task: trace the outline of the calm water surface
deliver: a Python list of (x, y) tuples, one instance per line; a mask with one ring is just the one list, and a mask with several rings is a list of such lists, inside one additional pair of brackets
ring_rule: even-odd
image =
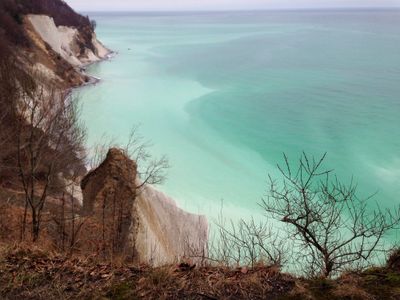
[(336, 11), (270, 12), (131, 14), (90, 14), (98, 22), (98, 37), (110, 48), (119, 53), (113, 60), (90, 67), (90, 73), (101, 78), (101, 84), (78, 90), (83, 102), (83, 118), (89, 130), (89, 146), (106, 134), (114, 136), (123, 143), (134, 124), (141, 124), (141, 134), (154, 142), (153, 154), (167, 154), (171, 165), (167, 182), (159, 188), (174, 197), (181, 206), (193, 212), (216, 216), (223, 201), (225, 215), (233, 218), (259, 213), (257, 203), (265, 193), (267, 174), (278, 176), (275, 164), (282, 161), (282, 152), (295, 159), (304, 151), (316, 157), (328, 151), (326, 166), (334, 169), (345, 182), (353, 176), (358, 183), (361, 197), (378, 191), (374, 199), (386, 207), (400, 202), (400, 11)]

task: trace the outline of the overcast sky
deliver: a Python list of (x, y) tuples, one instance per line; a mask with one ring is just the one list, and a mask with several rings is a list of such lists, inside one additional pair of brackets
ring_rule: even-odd
[(400, 7), (400, 0), (66, 0), (76, 11), (124, 11), (129, 10), (133, 11), (172, 10), (218, 10), (257, 9), (285, 9), (308, 8), (324, 8), (347, 7)]

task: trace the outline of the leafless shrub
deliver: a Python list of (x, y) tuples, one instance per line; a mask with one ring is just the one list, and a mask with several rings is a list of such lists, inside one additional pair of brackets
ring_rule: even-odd
[(387, 259), (386, 266), (391, 269), (400, 270), (400, 250), (399, 246), (396, 246), (396, 247), (392, 249), (389, 251), (389, 255)]
[(286, 262), (288, 251), (287, 243), (281, 237), (278, 231), (274, 232), (270, 225), (265, 222), (257, 222), (252, 218), (248, 220), (241, 219), (236, 223), (232, 221), (228, 224), (220, 220), (215, 223), (217, 232), (214, 240), (211, 242), (209, 252), (213, 261), (221, 262), (225, 265), (230, 266), (248, 266), (253, 268), (258, 264), (282, 266)]
[(277, 165), (284, 178), (282, 186), (270, 178), (269, 196), (263, 200), (261, 205), (268, 215), (287, 224), (287, 228), (296, 244), (299, 252), (298, 260), (307, 266), (310, 272), (328, 277), (350, 266), (365, 262), (380, 250), (384, 250), (382, 238), (391, 230), (397, 227), (400, 222), (400, 208), (383, 210), (378, 207), (373, 211), (367, 205), (370, 198), (364, 199), (358, 198), (356, 194), (356, 185), (352, 182), (348, 185), (342, 184), (330, 171), (322, 170), (322, 165), (325, 155), (318, 160), (310, 159), (304, 153), (299, 160), (298, 166), (294, 171), (285, 155), (285, 167)]
[(206, 247), (202, 253), (199, 253), (199, 247), (195, 248), (188, 247), (189, 257), (200, 258), (203, 262), (220, 265), (230, 268), (233, 267), (247, 267), (254, 268), (258, 266), (275, 266), (279, 268), (283, 267), (286, 263), (291, 254), (291, 250), (289, 249), (289, 245), (284, 237), (284, 233), (278, 229), (274, 229), (270, 223), (263, 221), (257, 221), (252, 217), (247, 220), (243, 219), (236, 221), (227, 221), (223, 214), (223, 206), (217, 219), (213, 222), (214, 226), (209, 229), (208, 239)]
[(150, 149), (152, 145), (149, 141), (147, 141), (138, 133), (139, 129), (139, 126), (134, 126), (131, 131), (127, 142), (124, 148), (125, 153), (131, 158), (137, 162), (138, 168), (138, 175), (141, 182), (137, 188), (139, 189), (143, 187), (148, 184), (153, 185), (158, 184), (162, 184), (166, 177), (166, 172), (169, 167), (168, 159), (164, 156), (158, 158), (154, 158), (150, 153)]
[[(79, 249), (79, 245), (82, 231), (85, 225), (89, 220), (89, 216), (83, 216), (79, 214), (80, 207), (77, 205), (74, 193), (74, 186), (70, 194), (63, 193), (58, 207), (58, 211), (53, 215), (52, 220), (56, 226), (55, 243), (59, 251), (67, 252), (71, 254), (76, 250), (82, 250), (84, 249)], [(88, 238), (87, 236), (82, 238)]]
[(131, 130), (125, 144), (118, 144), (115, 138), (103, 136), (102, 141), (94, 146), (94, 152), (89, 160), (89, 165), (92, 170), (99, 166), (101, 162), (103, 162), (109, 149), (112, 148), (119, 148), (123, 150), (128, 157), (135, 161), (138, 167), (138, 178), (140, 182), (137, 187), (138, 190), (148, 184), (152, 185), (161, 184), (163, 183), (166, 177), (166, 173), (170, 166), (166, 156), (161, 156), (160, 158), (156, 158), (151, 155), (150, 149), (152, 146), (151, 142), (145, 140), (143, 136), (139, 134), (139, 126), (135, 125)]
[(103, 135), (99, 140), (91, 149), (92, 150), (89, 155), (87, 161), (87, 165), (89, 170), (93, 170), (97, 168), (105, 159), (108, 152), (111, 148), (115, 147), (116, 143), (115, 139), (109, 137), (105, 135)]

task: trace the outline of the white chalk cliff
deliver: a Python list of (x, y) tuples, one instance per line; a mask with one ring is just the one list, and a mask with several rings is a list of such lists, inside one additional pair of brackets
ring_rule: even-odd
[(150, 186), (146, 186), (139, 194), (135, 203), (136, 209), (139, 219), (139, 227), (137, 231), (136, 242), (136, 249), (143, 261), (150, 263), (157, 266), (170, 263), (177, 262), (181, 259), (186, 258), (196, 261), (202, 256), (206, 254), (208, 235), (208, 226), (206, 216), (192, 214), (180, 209), (174, 201), (163, 193)]
[(94, 47), (94, 52), (90, 49), (85, 49), (85, 52), (82, 54), (77, 42), (80, 37), (79, 31), (75, 28), (64, 26), (56, 26), (53, 18), (45, 15), (28, 15), (27, 17), (36, 32), (41, 38), (45, 42), (57, 53), (73, 66), (78, 67), (102, 60), (108, 56), (110, 52), (100, 41), (98, 41), (95, 34), (93, 34), (92, 43)]

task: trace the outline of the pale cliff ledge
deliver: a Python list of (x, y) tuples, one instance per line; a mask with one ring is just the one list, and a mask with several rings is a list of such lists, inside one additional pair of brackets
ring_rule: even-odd
[(72, 65), (76, 67), (80, 67), (106, 58), (110, 54), (110, 50), (106, 49), (102, 43), (98, 41), (94, 32), (92, 35), (92, 40), (93, 50), (88, 48), (81, 49), (77, 42), (82, 38), (77, 28), (62, 26), (57, 27), (52, 17), (44, 15), (28, 15), (27, 18), (41, 38), (44, 41), (58, 54)]
[(82, 181), (81, 185), (83, 193), (83, 214), (92, 216), (106, 225), (105, 239), (113, 241), (112, 249), (108, 250), (127, 258), (131, 258), (140, 263), (145, 263), (155, 266), (170, 264), (189, 257), (206, 255), (208, 235), (208, 226), (206, 217), (186, 212), (179, 208), (172, 199), (150, 186), (139, 188), (139, 182), (136, 163), (130, 159), (120, 149), (110, 149), (104, 162), (96, 169), (90, 172)]
[(136, 244), (136, 248), (142, 260), (156, 266), (178, 262), (185, 258), (189, 258), (194, 261), (198, 260), (202, 256), (206, 256), (208, 236), (208, 227), (207, 220), (205, 216), (188, 213), (178, 207), (173, 200), (164, 194), (150, 186), (146, 186), (136, 199), (136, 209), (139, 219), (139, 227), (137, 231)]
[(84, 73), (86, 66), (109, 58), (113, 51), (106, 48), (97, 38), (94, 32), (90, 32), (91, 40), (87, 42), (87, 36), (77, 28), (68, 26), (57, 26), (54, 21), (53, 17), (45, 15), (36, 15), (30, 14), (25, 16), (24, 21), (25, 30), (31, 41), (34, 46), (29, 55), (34, 70), (53, 83), (68, 88), (78, 86), (95, 81)]

